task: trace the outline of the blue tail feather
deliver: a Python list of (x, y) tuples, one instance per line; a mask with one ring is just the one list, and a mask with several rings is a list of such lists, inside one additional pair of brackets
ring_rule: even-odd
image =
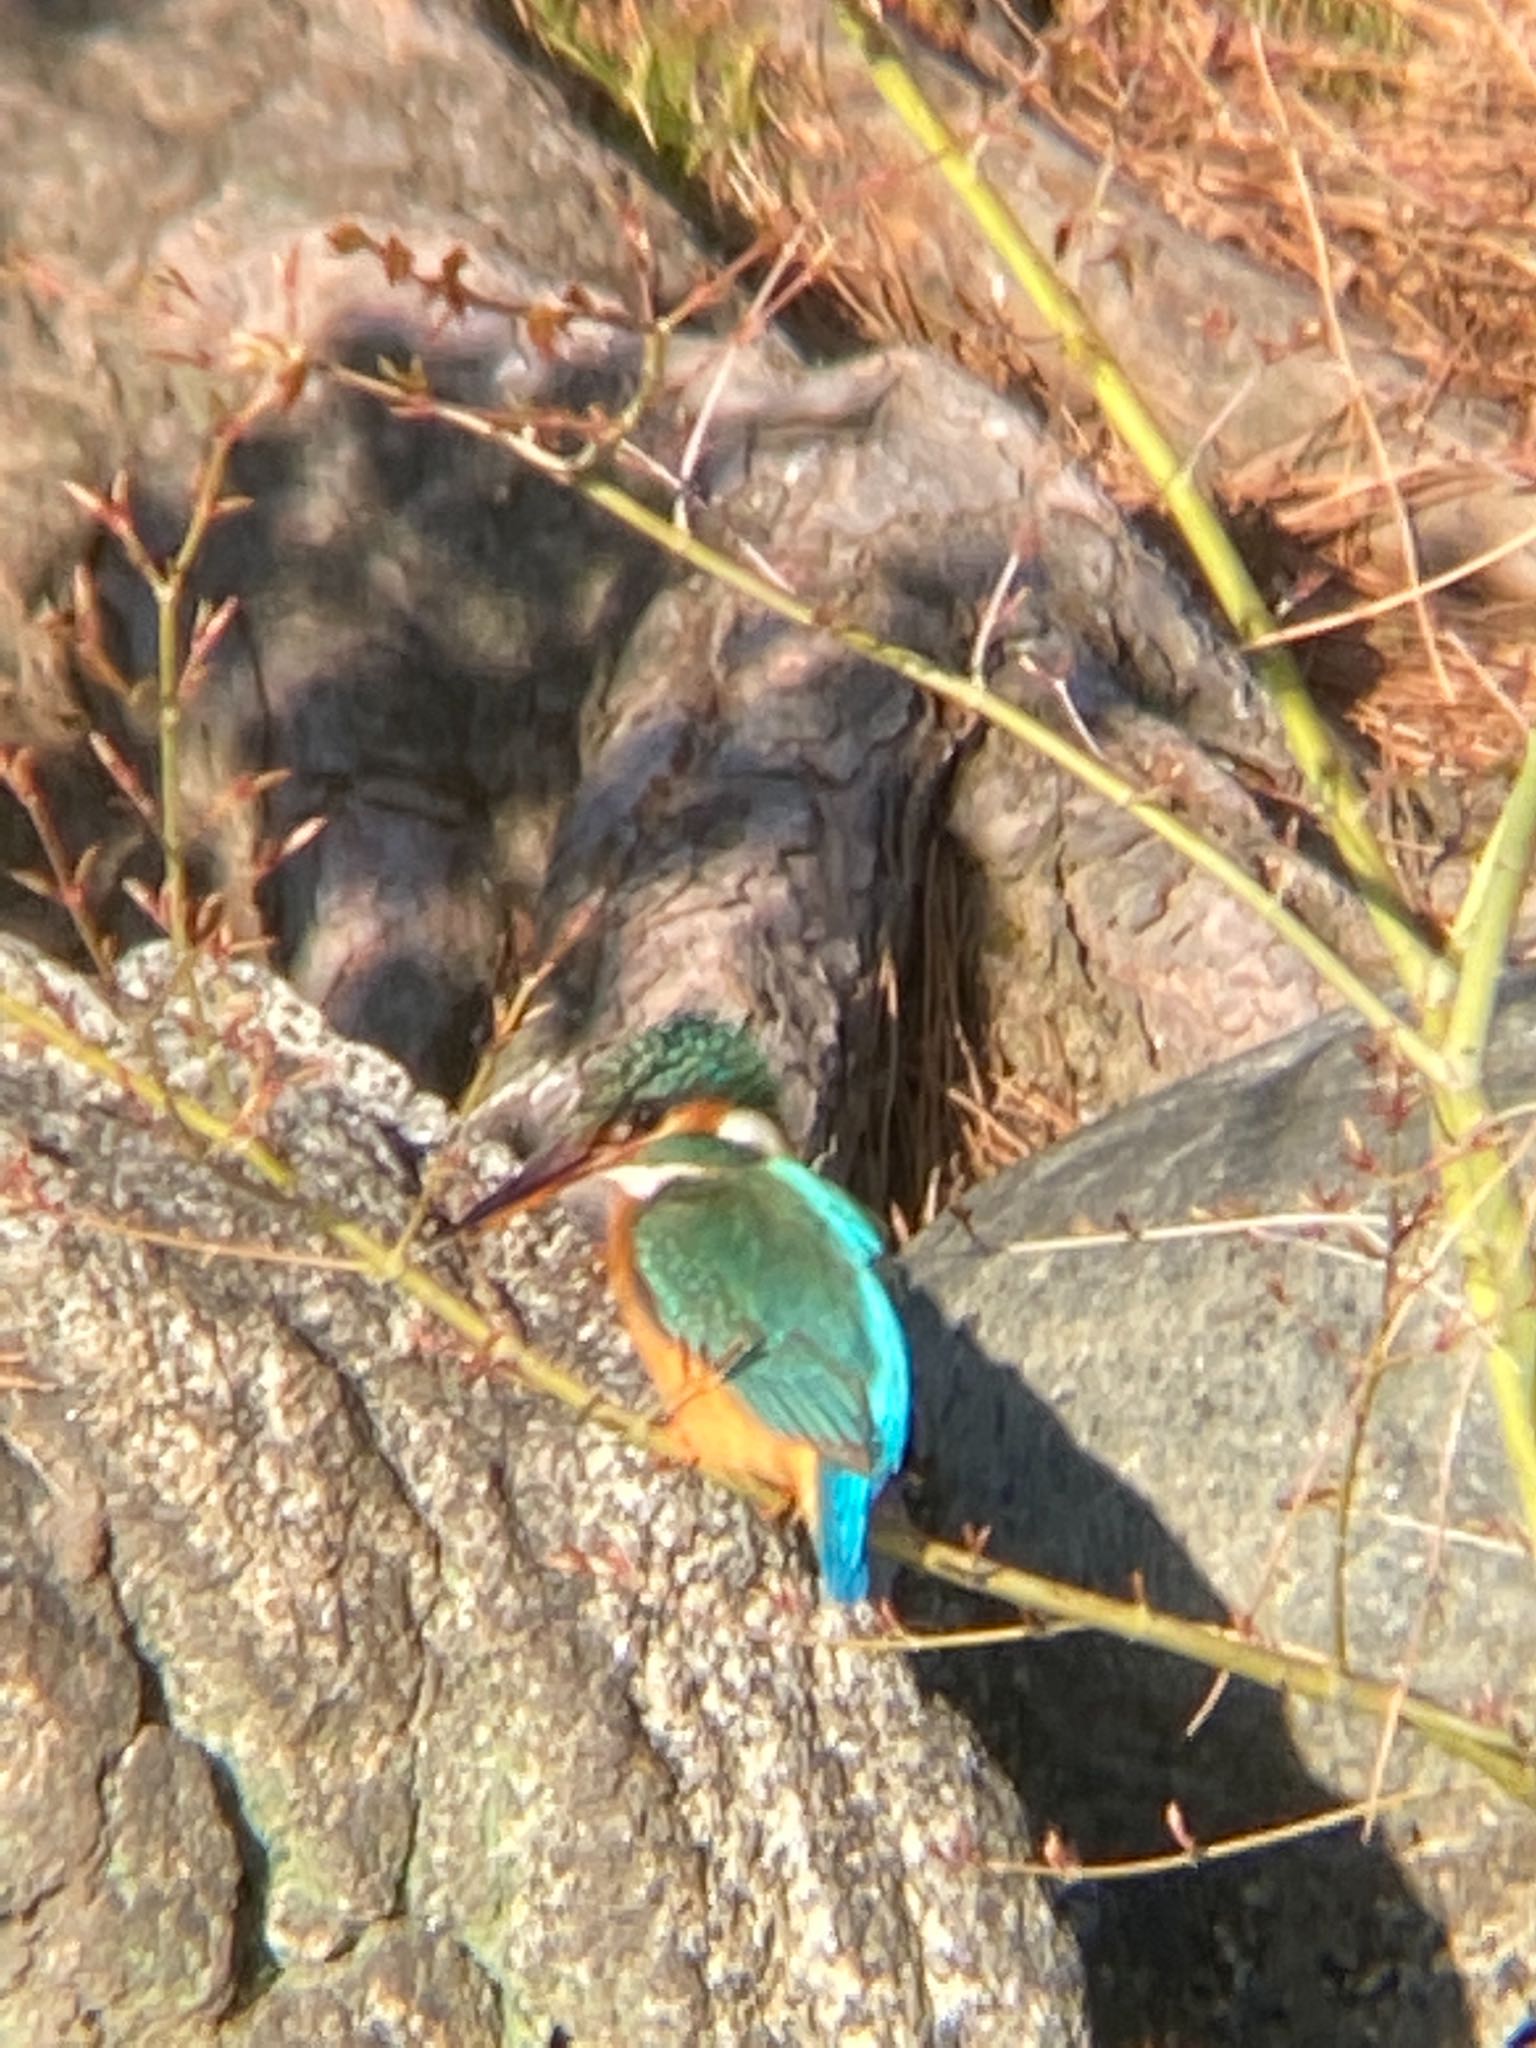
[(869, 1592), (868, 1547), (868, 1522), (875, 1488), (867, 1476), (824, 1461), (821, 1468), (818, 1524), (814, 1533), (824, 1596), (836, 1602), (864, 1600)]
[(873, 1432), (873, 1469), (865, 1474), (823, 1458), (819, 1478), (818, 1522), (814, 1533), (824, 1595), (833, 1601), (850, 1602), (869, 1597), (868, 1530), (873, 1503), (903, 1459), (910, 1421), (910, 1364), (904, 1326), (879, 1274), (867, 1267), (858, 1276), (863, 1326), (873, 1365), (864, 1391)]

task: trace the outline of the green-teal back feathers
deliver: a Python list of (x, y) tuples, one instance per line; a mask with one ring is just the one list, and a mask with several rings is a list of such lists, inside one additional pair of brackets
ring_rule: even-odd
[(860, 1599), (868, 1589), (867, 1530), (872, 1500), (901, 1462), (909, 1423), (910, 1373), (905, 1334), (875, 1263), (882, 1247), (878, 1225), (853, 1199), (797, 1162), (775, 1159), (729, 1165), (715, 1155), (741, 1151), (709, 1139), (662, 1139), (651, 1151), (722, 1170), (671, 1182), (640, 1208), (632, 1224), (635, 1264), (661, 1325), (712, 1366), (771, 1429), (815, 1445), (822, 1459), (820, 1512), (815, 1537), (825, 1588), (834, 1600)]
[[(650, 1167), (683, 1169), (639, 1206), (630, 1226), (636, 1270), (661, 1326), (712, 1366), (771, 1429), (814, 1445), (821, 1457), (819, 1503), (813, 1531), (826, 1593), (835, 1600), (858, 1599), (868, 1593), (867, 1526), (874, 1498), (902, 1461), (910, 1415), (910, 1367), (904, 1330), (877, 1266), (884, 1244), (876, 1220), (840, 1189), (791, 1158), (768, 1158), (713, 1136), (681, 1133), (649, 1142), (639, 1156)], [(583, 1109), (597, 1127), (626, 1119), (643, 1123), (687, 1101), (710, 1098), (779, 1119), (778, 1089), (749, 1032), (713, 1016), (689, 1011), (638, 1035), (592, 1063), (583, 1092)]]

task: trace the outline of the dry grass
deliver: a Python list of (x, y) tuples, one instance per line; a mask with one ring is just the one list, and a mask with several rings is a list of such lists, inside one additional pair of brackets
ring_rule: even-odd
[[(1497, 0), (1271, 0), (1059, 0), (1051, 27), (1037, 35), (1011, 0), (982, 12), (964, 0), (892, 0), (888, 8), (928, 42), (951, 48), (1127, 178), (1181, 223), (1315, 289), (1317, 240), (1326, 248), (1330, 297), (1342, 322), (1393, 347), (1421, 371), (1419, 407), (1448, 394), (1508, 405), (1520, 429), (1503, 466), (1536, 479), (1536, 176), (1527, 136), (1536, 117), (1536, 28), (1529, 12)], [(785, 204), (763, 136), (787, 119), (801, 153), (835, 162), (840, 139), (819, 133), (814, 94), (795, 91), (792, 72), (806, 54), (779, 48), (753, 0), (504, 0), (528, 35), (591, 88), (669, 180), (727, 229), (771, 231)], [(1449, 651), (1391, 619), (1324, 663), (1317, 684), (1381, 752), (1387, 772), (1473, 779), (1511, 760), (1511, 724), (1501, 698), (1536, 714), (1520, 647), (1530, 621), (1450, 598), (1437, 607), (1453, 634)], [(1331, 613), (1413, 583), (1411, 561), (1382, 568), (1360, 537), (1367, 498), (1383, 489), (1362, 433), (1348, 468), (1300, 477), (1282, 458), (1216, 479), (1225, 511), (1302, 546), (1272, 591), (1287, 599), (1296, 585)], [(828, 312), (877, 339), (923, 339), (923, 323), (893, 243), (878, 276), (843, 276), (836, 255), (821, 269)], [(1080, 447), (1128, 507), (1145, 502), (1146, 484), (1090, 421)], [(982, 374), (1017, 374), (1017, 367), (981, 360)]]
[(883, 1037), (872, 1067), (889, 1078), (886, 1097), (865, 1107), (851, 1146), (850, 1170), (856, 1190), (888, 1216), (897, 1239), (903, 1243), (970, 1188), (1071, 1133), (1081, 1121), (1077, 1103), (1059, 1100), (1009, 1066), (978, 996), (974, 965), (981, 948), (984, 907), (967, 855), (951, 835), (932, 835), (915, 898), (906, 962), (887, 962)]
[[(1536, 177), (1526, 140), (1536, 111), (1536, 65), (1490, 0), (1432, 7), (1409, 0), (1378, 0), (1376, 5), (1332, 8), (1332, 23), (1297, 5), (1262, 10), (1269, 65), (1288, 112), (1331, 253), (1342, 311), (1378, 325), (1404, 353), (1423, 363), (1434, 384), (1529, 406), (1536, 395)], [(1027, 89), (1087, 146), (1114, 159), (1171, 213), (1210, 241), (1229, 239), (1277, 270), (1311, 278), (1312, 263), (1286, 164), (1244, 36), (1201, 0), (1128, 0), (1098, 8), (1072, 0), (1040, 47), (1042, 65)]]
[[(1065, 0), (1054, 27), (1038, 39), (1019, 27), (1014, 61), (995, 51), (992, 66), (1028, 103), (1053, 118), (1205, 240), (1228, 241), (1277, 272), (1315, 283), (1316, 255), (1294, 172), (1298, 161), (1327, 253), (1334, 304), (1353, 328), (1375, 334), (1422, 369), (1424, 405), (1446, 392), (1516, 406), (1524, 441), (1507, 452), (1510, 467), (1536, 474), (1536, 170), (1527, 141), (1536, 117), (1536, 36), (1492, 0), (1309, 0), (1250, 0), (1246, 12), (1264, 28), (1263, 68), (1240, 21), (1200, 0)], [(1450, 597), (1437, 606), (1442, 636), (1433, 650), (1402, 616), (1372, 625), (1340, 681), (1351, 719), (1379, 750), (1387, 774), (1479, 777), (1509, 761), (1514, 749), (1509, 704), (1536, 710), (1524, 649), (1530, 622), (1515, 611)], [(1297, 478), (1280, 470), (1221, 479), (1228, 509), (1260, 515), (1306, 547), (1327, 610), (1382, 596), (1393, 586), (1358, 543), (1359, 467), (1352, 476)], [(1124, 501), (1139, 490), (1125, 463), (1096, 443)], [(1276, 100), (1290, 136), (1277, 128)]]

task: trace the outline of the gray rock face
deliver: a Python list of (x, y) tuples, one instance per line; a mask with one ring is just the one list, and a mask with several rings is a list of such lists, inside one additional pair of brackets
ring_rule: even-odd
[[(118, 1024), (80, 984), (11, 948), (5, 982), (134, 1066), (200, 1089), (222, 1067), (237, 1101), (262, 1076), (266, 1137), (299, 1168), (301, 1196), (277, 1203), (114, 1088), (9, 1031), (0, 1043), (3, 1319), (14, 1360), (2, 1411), (8, 1728), (0, 1790), (8, 1845), (0, 2024), (7, 2040), (71, 2040), (92, 2010), (110, 2039), (307, 2041), (391, 2020), (428, 2039), (802, 2040), (834, 2011), (880, 2040), (1462, 2044), (1504, 2039), (1527, 2011), (1533, 1821), (1398, 1728), (1383, 1751), (1384, 1812), (1369, 1843), (1341, 1831), (1173, 1877), (1067, 1887), (1062, 1904), (1084, 1975), (1035, 1885), (999, 1869), (1054, 1827), (1087, 1863), (1166, 1852), (1170, 1801), (1203, 1843), (1325, 1811), (1375, 1782), (1383, 1732), (1360, 1716), (1293, 1707), (1166, 1657), (1080, 1637), (901, 1661), (851, 1648), (846, 1623), (813, 1610), (790, 1543), (736, 1502), (471, 1365), (395, 1290), (338, 1267), (308, 1204), (340, 1208), (390, 1241), (411, 1210), (410, 1156), (448, 1135), (442, 1110), (252, 969), (203, 994), (203, 1023), (166, 993), (158, 954), (137, 958), (139, 1011)], [(1250, 1612), (1261, 1631), (1330, 1651), (1469, 1710), (1532, 1717), (1528, 1573), (1481, 1387), (1431, 1287), (1381, 1347), (1383, 1268), (1368, 1252), (1389, 1149), (1402, 1215), (1413, 1215), (1417, 1135), (1346, 1031), (1322, 1027), (1122, 1113), (983, 1191), (909, 1255), (919, 1395), (914, 1504), (941, 1533), (987, 1524), (998, 1556), (1198, 1617)], [(543, 1222), (514, 1227), (471, 1264), (457, 1244), (422, 1254), (437, 1279), (476, 1292), (621, 1399), (640, 1391), (576, 1236)], [(1028, 1249), (1092, 1220), (1111, 1232), (1265, 1209), (1269, 1232)], [(1528, 986), (1497, 1041), (1504, 1098), (1530, 1094), (1536, 1009)], [(899, 1605), (920, 1626), (963, 1618), (955, 1597), (902, 1579)], [(1347, 1232), (1295, 1235), (1282, 1217), (1325, 1202)], [(1337, 1508), (1358, 1428), (1350, 1513)]]
[[(1054, 1576), (1206, 1619), (1249, 1616), (1260, 1631), (1529, 1731), (1536, 1707), (1531, 1570), (1488, 1396), (1427, 1190), (1422, 1112), (1348, 1026), (1322, 1024), (1134, 1106), (989, 1184), (915, 1242), (908, 1259), (922, 1398), (917, 1451), (925, 1519), (939, 1530), (988, 1525), (996, 1554)], [(1339, 1835), (1156, 1882), (1084, 1888), (1075, 1898), (1102, 2038), (1356, 2043), (1499, 2042), (1530, 2014), (1536, 1821), (1403, 1730), (1233, 1683), (1203, 1717), (1207, 1677), (1174, 1660), (1085, 1637), (932, 1664), (931, 1683), (964, 1708), (1043, 1826), (1056, 1825), (1087, 1862), (1165, 1853), (1172, 1845), (1162, 1810), (1175, 1799), (1198, 1841), (1272, 1825), (1381, 1789), (1414, 1797), (1382, 1815), (1370, 1845)], [(1496, 1100), (1528, 1101), (1536, 1068), (1536, 983), (1515, 982), (1495, 1046)], [(1257, 1217), (1251, 1229), (1148, 1237), (1199, 1218)]]
[(124, 1635), (121, 1612), (101, 1567), (107, 1535), (100, 1504), (77, 1468), (72, 1499), (7, 1438), (0, 1445), (0, 1661), (6, 1705), (0, 1785), (6, 1867), (0, 1889), (0, 2008), (6, 2040), (42, 2044), (84, 2039), (87, 2013), (105, 2009), (121, 2016), (123, 2031), (173, 2021), (192, 2031), (221, 2011), (229, 1996), (241, 1864), (207, 1756), (154, 1715), (147, 1678)]

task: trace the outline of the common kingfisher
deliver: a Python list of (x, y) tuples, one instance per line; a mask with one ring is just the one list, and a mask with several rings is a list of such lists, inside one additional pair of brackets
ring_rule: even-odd
[(623, 1323), (661, 1398), (672, 1434), (699, 1461), (761, 1479), (790, 1495), (810, 1532), (827, 1597), (848, 1602), (868, 1596), (868, 1528), (872, 1504), (904, 1455), (910, 1420), (910, 1360), (904, 1330), (877, 1266), (884, 1250), (880, 1227), (860, 1203), (795, 1159), (779, 1120), (777, 1089), (765, 1061), (747, 1031), (690, 1011), (651, 1028), (592, 1064), (582, 1089), (578, 1133), (536, 1158), (469, 1211), (458, 1227), (472, 1229), (504, 1211), (535, 1206), (579, 1182), (595, 1183), (607, 1198), (606, 1266)]

